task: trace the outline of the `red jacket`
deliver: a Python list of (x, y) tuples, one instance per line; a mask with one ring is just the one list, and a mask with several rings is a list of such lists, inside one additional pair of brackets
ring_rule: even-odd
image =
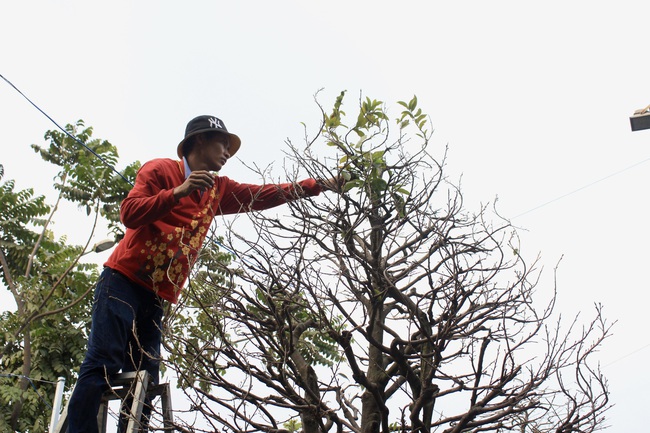
[(186, 178), (183, 162), (170, 159), (155, 159), (144, 164), (137, 175), (135, 185), (121, 205), (121, 220), (127, 228), (125, 236), (104, 265), (120, 272), (134, 282), (155, 292), (164, 299), (176, 303), (182, 288), (197, 257), (214, 216), (218, 214), (231, 214), (270, 208), (298, 198), (317, 195), (322, 191), (314, 178), (295, 183), (263, 185), (240, 184), (224, 176), (216, 176), (213, 188), (200, 195), (198, 190), (176, 202), (173, 193), (174, 188), (182, 184)]

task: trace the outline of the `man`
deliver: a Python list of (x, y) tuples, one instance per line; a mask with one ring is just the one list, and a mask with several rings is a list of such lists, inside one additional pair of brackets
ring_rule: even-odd
[(183, 140), (178, 144), (177, 153), (180, 160), (156, 159), (145, 163), (137, 174), (135, 185), (121, 205), (121, 220), (127, 229), (124, 237), (107, 261), (95, 291), (91, 329), (86, 356), (80, 370), (79, 377), (68, 407), (69, 433), (97, 432), (97, 415), (102, 394), (108, 387), (107, 378), (121, 371), (147, 370), (157, 384), (159, 371), (163, 301), (177, 302), (182, 288), (197, 257), (214, 216), (266, 209), (300, 198), (318, 195), (321, 191), (336, 189), (338, 179), (321, 180), (307, 179), (300, 182), (275, 185), (260, 185), (240, 184), (224, 176), (214, 176), (240, 148), (241, 140), (237, 135), (228, 132), (223, 122), (215, 116), (198, 116), (188, 123)]

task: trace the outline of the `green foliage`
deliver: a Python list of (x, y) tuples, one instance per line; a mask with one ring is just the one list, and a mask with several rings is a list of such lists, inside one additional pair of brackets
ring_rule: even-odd
[(68, 135), (60, 131), (52, 130), (46, 132), (45, 139), (49, 141), (49, 146), (43, 147), (33, 144), (32, 148), (41, 155), (44, 160), (61, 168), (55, 177), (53, 186), (61, 192), (63, 198), (78, 205), (85, 210), (87, 215), (91, 214), (97, 204), (101, 204), (99, 211), (101, 216), (107, 219), (110, 228), (115, 234), (118, 240), (124, 236), (119, 221), (119, 205), (130, 189), (140, 165), (137, 161), (127, 166), (122, 173), (124, 178), (111, 169), (117, 164), (118, 158), (117, 148), (107, 141), (92, 138), (93, 127), (84, 128), (84, 122), (80, 120), (74, 125), (67, 124), (65, 129), (85, 145), (89, 149), (85, 148)]
[(428, 119), (427, 115), (423, 113), (421, 109), (417, 107), (417, 97), (413, 95), (413, 98), (407, 103), (403, 101), (398, 101), (398, 103), (405, 108), (400, 117), (397, 121), (399, 125), (400, 129), (404, 129), (409, 125), (411, 121), (415, 124), (419, 131), (417, 135), (425, 140), (428, 139), (428, 132), (425, 128)]
[[(21, 391), (19, 384), (24, 380), (19, 376), (15, 376), (7, 374), (3, 374), (0, 378), (0, 404), (5, 405), (5, 402), (13, 402), (23, 399), (25, 408), (16, 428), (14, 430), (11, 426), (10, 414), (0, 410), (0, 431), (5, 432), (16, 431), (20, 432), (27, 431), (31, 433), (45, 433), (49, 418), (45, 415), (51, 413), (51, 403), (45, 399), (46, 397), (43, 393), (51, 386), (47, 385), (36, 388), (32, 386), (38, 386), (38, 382), (28, 383), (28, 387), (25, 391)], [(54, 392), (53, 387), (51, 392)]]
[[(274, 313), (279, 316), (276, 320), (286, 325), (276, 331), (276, 340), (290, 343), (279, 346), (285, 348), (289, 347), (295, 348), (309, 365), (319, 365), (331, 367), (335, 362), (339, 362), (342, 358), (337, 342), (327, 333), (322, 331), (321, 326), (310, 326), (301, 333), (297, 342), (292, 343), (292, 332), (297, 324), (306, 323), (312, 320), (319, 322), (306, 298), (301, 293), (287, 293), (283, 290), (270, 290), (263, 292), (257, 288), (256, 294), (259, 305), (248, 305), (247, 308), (252, 315), (261, 321)], [(343, 319), (338, 316), (329, 320), (329, 326), (335, 328), (337, 333), (343, 330)], [(285, 354), (276, 352), (274, 361), (284, 359)], [(274, 348), (268, 348), (272, 352)]]
[(301, 431), (302, 427), (302, 423), (296, 419), (292, 419), (282, 425), (289, 433), (296, 433)]
[[(358, 116), (353, 127), (349, 128), (342, 123), (344, 113), (342, 109), (345, 92), (341, 92), (336, 100), (332, 114), (324, 116), (323, 132), (328, 145), (336, 148), (344, 154), (339, 161), (339, 167), (346, 181), (344, 192), (356, 190), (368, 196), (375, 205), (375, 209), (379, 214), (384, 213), (389, 209), (394, 209), (400, 217), (404, 217), (409, 191), (400, 182), (393, 178), (394, 169), (404, 155), (394, 155), (397, 162), (389, 163), (385, 143), (389, 120), (382, 101), (372, 100), (367, 97), (361, 102)], [(417, 97), (408, 102), (398, 101), (405, 109), (397, 120), (400, 130), (407, 128), (412, 120), (418, 129), (418, 135), (428, 141), (429, 133), (425, 128), (428, 118), (417, 105)], [(349, 132), (353, 132), (359, 137), (355, 142), (349, 139)]]
[[(35, 230), (35, 227), (43, 224), (41, 218), (49, 212), (51, 208), (45, 202), (45, 196), (35, 197), (33, 189), (14, 191), (15, 183), (12, 179), (0, 183), (0, 248), (6, 252), (7, 261), (11, 270), (25, 269), (30, 254), (39, 235)], [(0, 164), (0, 182), (4, 175), (4, 167)], [(7, 286), (6, 275), (2, 273), (3, 283)]]
[[(35, 277), (21, 276), (15, 279), (18, 292), (25, 307), (22, 311), (4, 312), (0, 318), (0, 326), (3, 332), (0, 336), (0, 347), (5, 348), (0, 364), (1, 372), (20, 375), (25, 373), (24, 368), (27, 355), (30, 365), (29, 377), (35, 382), (19, 395), (23, 396), (22, 409), (19, 419), (21, 426), (16, 431), (39, 432), (38, 425), (46, 426), (51, 412), (51, 399), (54, 394), (54, 382), (59, 377), (65, 377), (67, 385), (73, 383), (75, 378), (73, 373), (83, 361), (93, 296), (86, 296), (99, 275), (95, 265), (81, 264), (64, 277), (53, 294), (49, 291), (79, 254), (79, 247), (67, 246), (64, 239), (60, 243), (48, 242), (37, 252)], [(17, 401), (18, 381), (0, 381), (0, 415), (8, 422)], [(26, 328), (21, 329), (30, 318), (48, 310), (53, 311), (59, 309), (63, 311), (30, 321)], [(25, 346), (25, 338), (29, 339), (29, 350)], [(75, 302), (79, 302), (74, 307), (66, 308)]]
[[(233, 256), (220, 250), (218, 244), (207, 238), (194, 269), (190, 284), (186, 287), (177, 312), (167, 315), (166, 332), (170, 337), (165, 339), (166, 348), (169, 352), (168, 361), (185, 373), (178, 378), (178, 387), (184, 389), (195, 385), (207, 393), (210, 388), (209, 382), (200, 379), (203, 377), (224, 372), (216, 363), (220, 341), (226, 335), (216, 331), (221, 329), (223, 316), (229, 313), (224, 310), (221, 301), (223, 294), (232, 287), (227, 268)], [(206, 363), (195, 363), (196, 357), (191, 354), (203, 355), (210, 360)], [(221, 244), (224, 240), (220, 238), (216, 241)]]
[[(11, 292), (17, 305), (16, 311), (7, 311), (0, 315), (0, 372), (12, 376), (0, 380), (0, 431), (44, 432), (49, 422), (51, 400), (57, 378), (64, 377), (68, 386), (73, 385), (75, 378), (74, 373), (84, 358), (92, 303), (92, 290), (98, 277), (97, 265), (78, 263), (84, 247), (70, 244), (65, 236), (57, 239), (49, 228), (60, 200), (76, 204), (92, 217), (96, 212), (106, 220), (119, 240), (122, 234), (119, 224), (119, 205), (130, 189), (129, 183), (107, 166), (116, 164), (118, 159), (116, 148), (107, 141), (92, 138), (92, 128), (85, 128), (82, 120), (73, 125), (66, 125), (66, 130), (77, 137), (102, 158), (105, 163), (62, 132), (48, 130), (44, 137), (50, 143), (46, 146), (31, 145), (44, 160), (61, 168), (54, 179), (54, 187), (60, 194), (52, 200), (57, 206), (47, 205), (45, 196), (35, 196), (32, 189), (14, 191), (14, 180), (3, 181), (0, 185), (0, 254), (7, 264), (2, 270), (2, 283)], [(137, 162), (128, 166), (122, 174), (132, 181), (139, 166)], [(15, 376), (31, 377), (31, 384)], [(4, 167), (0, 166), (0, 182), (4, 173)]]

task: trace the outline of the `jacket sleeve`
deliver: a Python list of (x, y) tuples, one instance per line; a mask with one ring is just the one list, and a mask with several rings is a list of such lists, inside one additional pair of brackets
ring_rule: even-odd
[(301, 198), (320, 195), (321, 187), (315, 179), (306, 179), (302, 181), (294, 183), (270, 184), (264, 185), (242, 184), (236, 182), (226, 177), (219, 177), (220, 184), (221, 198), (219, 208), (221, 214), (230, 214), (246, 212), (254, 210), (262, 210), (271, 208)]
[(161, 219), (171, 211), (177, 203), (173, 195), (173, 190), (175, 187), (169, 177), (164, 175), (164, 169), (154, 162), (147, 162), (141, 168), (136, 177), (135, 185), (121, 205), (120, 212), (120, 216), (123, 224), (128, 228), (134, 229)]

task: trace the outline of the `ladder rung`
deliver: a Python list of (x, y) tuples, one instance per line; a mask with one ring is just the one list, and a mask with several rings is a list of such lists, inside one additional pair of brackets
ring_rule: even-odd
[[(105, 391), (102, 397), (102, 401), (122, 400), (130, 394), (130, 388), (126, 386), (122, 388), (113, 388), (110, 390)], [(161, 384), (148, 387), (146, 394), (148, 397), (152, 397), (161, 396), (164, 392), (168, 392), (164, 389), (169, 386), (169, 384)]]

